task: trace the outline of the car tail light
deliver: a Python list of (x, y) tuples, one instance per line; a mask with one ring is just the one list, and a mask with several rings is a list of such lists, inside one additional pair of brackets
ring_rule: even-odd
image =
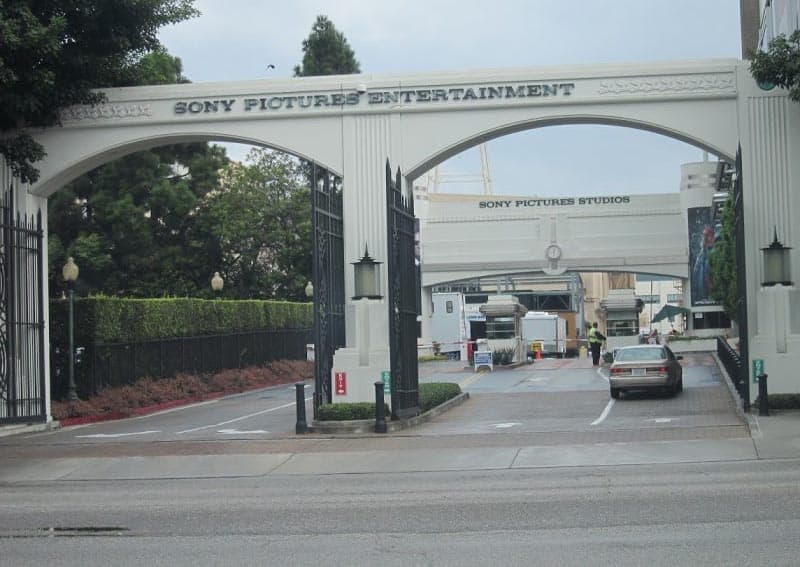
[(666, 366), (661, 366), (661, 367), (652, 370), (657, 370), (657, 372), (664, 374), (668, 373), (668, 369)]
[(625, 370), (622, 368), (611, 368), (610, 371), (611, 374), (620, 374), (624, 372)]

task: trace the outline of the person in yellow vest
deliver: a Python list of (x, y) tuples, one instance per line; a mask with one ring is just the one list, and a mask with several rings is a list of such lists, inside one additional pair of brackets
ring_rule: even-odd
[(599, 366), (601, 345), (605, 341), (606, 337), (599, 331), (597, 322), (594, 322), (588, 333), (588, 339), (592, 355), (593, 366)]

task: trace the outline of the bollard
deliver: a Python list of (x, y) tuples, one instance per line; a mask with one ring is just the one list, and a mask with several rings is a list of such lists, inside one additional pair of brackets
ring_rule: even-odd
[(305, 386), (303, 383), (295, 383), (296, 393), (296, 409), (297, 413), (296, 434), (307, 433), (306, 413), (304, 392)]
[(378, 381), (374, 383), (375, 389), (376, 410), (375, 429), (375, 433), (387, 433), (387, 426), (385, 416), (384, 385), (382, 381)]
[(768, 394), (767, 381), (768, 375), (764, 373), (757, 376), (758, 380), (759, 402), (759, 416), (769, 416), (769, 407)]

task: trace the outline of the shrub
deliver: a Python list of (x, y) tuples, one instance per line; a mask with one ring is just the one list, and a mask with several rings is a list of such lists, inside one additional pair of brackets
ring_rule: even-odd
[[(375, 419), (375, 404), (370, 402), (361, 402), (359, 403), (346, 403), (324, 404), (318, 408), (318, 421), (338, 421)], [(419, 403), (421, 412), (423, 413), (437, 406), (454, 397), (458, 396), (461, 392), (460, 386), (456, 383), (419, 383)], [(386, 413), (387, 417), (391, 414), (387, 404)]]
[(141, 408), (151, 407), (173, 402), (189, 402), (201, 400), (210, 395), (235, 393), (258, 388), (307, 380), (313, 376), (313, 363), (308, 361), (288, 360), (278, 360), (263, 366), (232, 370), (226, 370), (210, 375), (195, 375), (181, 374), (171, 378), (157, 380), (150, 378), (141, 379), (130, 385), (105, 388), (98, 395), (88, 399), (72, 402), (52, 402), (52, 412), (54, 419), (61, 420), (80, 417), (128, 417)]
[(493, 351), (492, 356), (494, 365), (506, 365), (512, 363), (513, 359), (514, 351), (512, 348), (507, 348), (503, 349), (500, 349)]
[(613, 363), (614, 359), (614, 353), (610, 351), (606, 351), (603, 355), (603, 360), (607, 363)]
[(420, 409), (423, 413), (457, 396), (461, 393), (461, 387), (456, 383), (419, 383), (419, 399)]
[[(360, 402), (358, 403), (346, 403), (324, 404), (320, 405), (318, 412), (318, 420), (323, 421), (335, 421), (358, 420), (374, 419), (376, 410), (375, 403), (367, 402)], [(385, 412), (387, 417), (391, 414), (387, 405)]]
[(449, 358), (445, 355), (421, 355), (417, 357), (419, 362), (446, 361)]
[[(800, 393), (788, 393), (784, 394), (772, 394), (768, 395), (769, 408), (778, 410), (785, 409), (800, 409)], [(755, 407), (759, 407), (759, 399), (757, 398), (753, 404)]]

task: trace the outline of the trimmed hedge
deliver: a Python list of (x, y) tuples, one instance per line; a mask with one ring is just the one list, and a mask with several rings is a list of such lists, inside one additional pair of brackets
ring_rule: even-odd
[[(76, 341), (80, 343), (123, 343), (168, 338), (265, 330), (304, 328), (313, 326), (313, 304), (257, 300), (208, 300), (185, 298), (141, 299), (127, 299), (107, 297), (92, 297), (75, 300), (75, 319)], [(68, 300), (51, 300), (50, 305), (51, 341), (66, 343)]]
[[(800, 393), (788, 393), (784, 394), (769, 394), (768, 397), (769, 409), (781, 410), (782, 409), (800, 409)], [(753, 404), (755, 407), (759, 407), (759, 400), (757, 397)]]
[[(369, 402), (361, 402), (357, 403), (346, 403), (324, 404), (318, 408), (318, 421), (326, 421), (366, 420), (375, 418), (375, 403)], [(419, 401), (421, 414), (461, 394), (460, 386), (456, 383), (419, 383)], [(390, 411), (387, 405), (386, 416), (390, 416)]]

